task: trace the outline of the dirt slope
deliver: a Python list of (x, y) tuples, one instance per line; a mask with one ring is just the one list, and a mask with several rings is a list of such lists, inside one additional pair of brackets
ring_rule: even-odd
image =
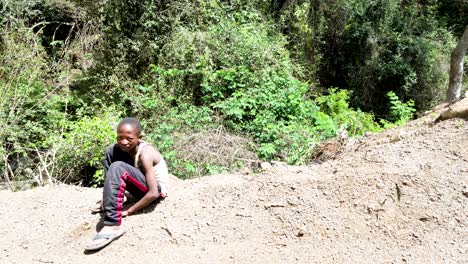
[(445, 121), (432, 126), (428, 122), (434, 116), (429, 116), (402, 127), (348, 142), (345, 153), (335, 160), (309, 166), (293, 167), (277, 164), (269, 171), (259, 174), (216, 175), (177, 183), (167, 199), (155, 207), (125, 220), (126, 234), (106, 248), (92, 255), (85, 255), (82, 250), (95, 232), (100, 216), (90, 214), (89, 209), (100, 196), (100, 190), (67, 186), (50, 186), (17, 193), (0, 191), (0, 263), (109, 263), (121, 261), (128, 263), (232, 263), (468, 263), (468, 122), (458, 119)]

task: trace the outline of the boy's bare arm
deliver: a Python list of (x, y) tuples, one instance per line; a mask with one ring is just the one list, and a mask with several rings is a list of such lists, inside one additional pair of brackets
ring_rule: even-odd
[(127, 214), (132, 214), (148, 205), (159, 197), (158, 183), (153, 171), (153, 161), (156, 160), (159, 162), (161, 158), (159, 153), (152, 147), (149, 147), (142, 150), (140, 157), (141, 162), (145, 172), (147, 187), (148, 185), (148, 191), (142, 199), (141, 199), (127, 210)]

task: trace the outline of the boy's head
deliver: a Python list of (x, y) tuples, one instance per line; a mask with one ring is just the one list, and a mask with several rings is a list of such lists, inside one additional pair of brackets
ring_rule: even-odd
[(134, 128), (137, 135), (137, 136), (141, 136), (142, 130), (141, 124), (140, 123), (136, 118), (128, 117), (127, 118), (123, 118), (119, 123), (117, 127), (117, 130), (124, 125), (129, 125), (133, 127)]
[(118, 144), (122, 150), (126, 152), (130, 152), (134, 150), (138, 144), (138, 143), (141, 138), (142, 130), (140, 122), (137, 119), (128, 117), (121, 120), (117, 127), (117, 140)]

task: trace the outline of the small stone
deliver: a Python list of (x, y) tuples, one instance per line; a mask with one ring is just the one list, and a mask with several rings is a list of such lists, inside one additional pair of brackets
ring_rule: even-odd
[(306, 230), (302, 228), (301, 228), (296, 232), (296, 236), (298, 237), (302, 237), (306, 234)]
[(247, 167), (243, 167), (238, 171), (242, 174), (247, 175), (251, 173), (250, 169)]
[(463, 191), (462, 192), (463, 195), (467, 198), (468, 198), (468, 186), (465, 186)]
[(260, 165), (261, 169), (265, 171), (270, 171), (272, 169), (272, 165), (270, 163), (266, 162), (262, 162)]
[(84, 222), (81, 227), (83, 230), (87, 230), (91, 228), (92, 226), (90, 223), (86, 222)]

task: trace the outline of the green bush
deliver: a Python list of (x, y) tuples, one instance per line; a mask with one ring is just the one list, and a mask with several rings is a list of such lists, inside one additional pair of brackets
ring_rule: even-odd
[[(444, 20), (438, 13), (450, 18), (458, 30), (461, 22), (467, 19), (460, 16), (455, 19), (455, 14), (463, 13), (460, 1), (425, 1), (375, 0), (369, 1), (365, 0), (337, 1), (327, 0), (323, 1), (299, 1), (295, 4), (285, 5), (278, 22), (289, 37), (291, 46), (298, 61), (302, 61), (313, 72), (318, 73), (310, 79), (327, 87), (337, 87), (353, 91), (351, 102), (365, 111), (373, 111), (379, 118), (388, 115), (385, 94), (390, 91), (396, 91), (404, 101), (412, 98), (415, 102), (418, 110), (426, 110), (442, 99), (445, 94), (448, 77), (448, 59), (451, 48), (454, 44), (454, 38), (438, 19)], [(448, 2), (458, 2), (452, 5)]]
[[(216, 126), (212, 119), (213, 111), (207, 107), (197, 107), (188, 103), (180, 103), (173, 106), (174, 101), (180, 101), (165, 91), (160, 94), (156, 84), (150, 85), (137, 85), (138, 92), (126, 98), (131, 105), (131, 109), (127, 115), (135, 116), (141, 120), (145, 135), (144, 139), (150, 142), (159, 149), (169, 166), (170, 172), (181, 178), (189, 178), (193, 176), (202, 174), (205, 170), (206, 165), (185, 159), (180, 155), (183, 147), (178, 142), (188, 135)], [(164, 75), (170, 75), (175, 71), (162, 71), (162, 69), (155, 69), (160, 73)]]
[[(179, 28), (172, 41), (167, 46), (158, 66), (153, 65), (147, 81), (152, 84), (144, 88), (172, 100), (176, 108), (187, 103), (209, 109), (220, 115), (219, 124), (238, 134), (245, 134), (253, 138), (256, 151), (259, 157), (267, 160), (274, 159), (284, 160), (293, 164), (304, 163), (310, 158), (312, 149), (318, 141), (336, 136), (340, 129), (349, 131), (350, 136), (359, 135), (369, 130), (375, 131), (380, 128), (373, 120), (373, 116), (350, 108), (348, 104), (349, 97), (346, 91), (335, 92), (333, 89), (328, 96), (319, 97), (315, 100), (307, 99), (311, 86), (294, 77), (301, 74), (301, 69), (290, 59), (285, 40), (268, 26), (255, 23), (237, 23), (228, 21), (208, 27), (206, 31), (191, 31), (185, 28)], [(186, 166), (191, 169), (196, 170), (191, 162)], [(165, 68), (160, 65), (175, 66), (178, 68)]]
[(406, 123), (412, 119), (415, 112), (416, 112), (414, 100), (410, 100), (405, 103), (399, 100), (399, 97), (393, 91), (387, 92), (387, 96), (390, 102), (390, 113), (388, 118), (389, 122), (385, 120), (381, 120), (382, 125), (386, 128), (390, 128), (394, 126), (398, 126)]
[(268, 160), (273, 159), (284, 160), (292, 164), (304, 163), (309, 159), (312, 149), (317, 142), (337, 136), (339, 130), (346, 130), (350, 136), (360, 135), (368, 131), (379, 131), (380, 127), (374, 120), (373, 115), (351, 109), (348, 104), (348, 94), (345, 90), (337, 92), (331, 89), (329, 96), (321, 96), (313, 100), (304, 99), (307, 86), (293, 79), (288, 82), (274, 84), (267, 81), (257, 88), (253, 87), (245, 92), (238, 92), (226, 100), (216, 105), (225, 116), (225, 124), (237, 131), (245, 131), (251, 134), (258, 145), (257, 152), (260, 157)]
[(349, 106), (350, 92), (346, 90), (341, 90), (331, 89), (328, 96), (319, 96), (315, 100), (320, 110), (318, 114), (319, 118), (315, 125), (316, 126), (315, 130), (324, 131), (325, 135), (321, 140), (336, 136), (340, 130), (347, 131), (349, 136), (359, 136), (369, 131), (374, 132), (380, 131), (380, 127), (374, 120), (374, 116), (371, 114), (362, 112), (359, 109), (355, 110)]
[(63, 181), (75, 183), (79, 182), (87, 185), (92, 184), (96, 186), (104, 183), (103, 166), (104, 152), (108, 145), (115, 142), (116, 138), (116, 125), (119, 120), (119, 114), (108, 108), (107, 114), (91, 117), (84, 117), (77, 121), (66, 121), (62, 122), (62, 133), (52, 133), (46, 141), (46, 144), (50, 146), (50, 150), (55, 156), (54, 178)]
[(2, 96), (0, 103), (0, 153), (2, 160), (0, 164), (0, 171), (4, 171), (7, 164), (11, 167), (7, 170), (11, 173), (10, 177), (18, 179), (29, 179), (31, 173), (25, 173), (26, 170), (34, 169), (38, 163), (36, 153), (46, 147), (43, 142), (52, 129), (53, 130), (60, 119), (64, 116), (60, 104), (63, 98), (57, 95), (60, 91), (47, 82), (47, 57), (45, 49), (41, 46), (39, 37), (29, 30), (25, 28), (23, 23), (19, 20), (12, 19), (8, 25), (0, 29), (0, 92)]

